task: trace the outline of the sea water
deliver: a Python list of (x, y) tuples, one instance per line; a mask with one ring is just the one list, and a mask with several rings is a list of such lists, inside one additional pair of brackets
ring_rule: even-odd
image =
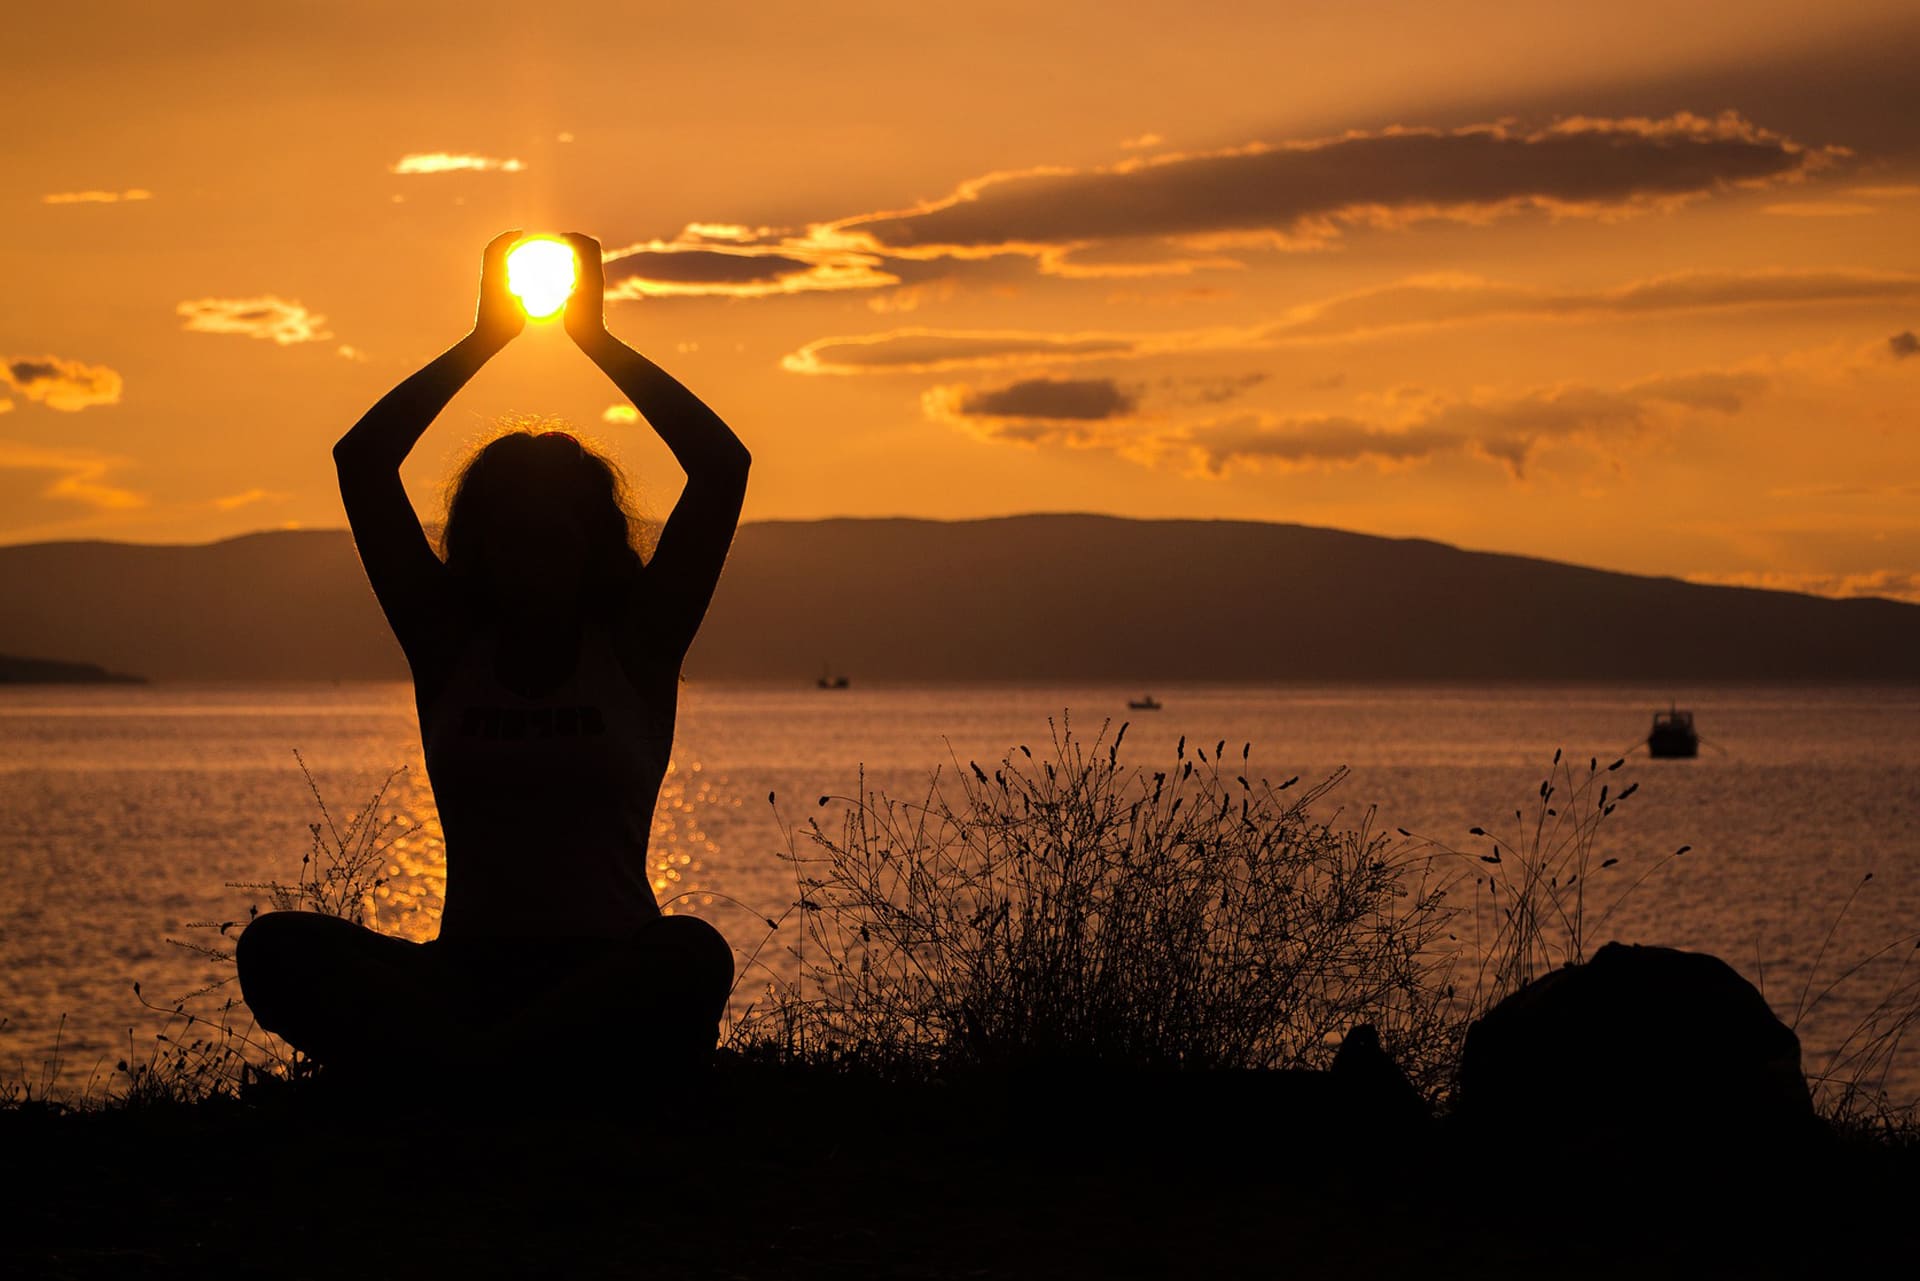
[[(833, 690), (692, 682), (683, 686), (674, 754), (657, 809), (648, 870), (663, 903), (705, 916), (730, 937), (743, 961), (738, 1009), (783, 975), (785, 936), (767, 930), (795, 901), (794, 866), (780, 854), (804, 847), (820, 799), (870, 788), (915, 803), (974, 759), (989, 767), (1024, 744), (1044, 758), (1062, 727), (1085, 741), (1128, 725), (1122, 763), (1167, 769), (1181, 737), (1210, 753), (1224, 739), (1233, 773), (1309, 782), (1351, 770), (1314, 811), (1328, 820), (1431, 836), (1475, 858), (1485, 843), (1470, 827), (1507, 835), (1531, 823), (1556, 749), (1580, 777), (1625, 755), (1610, 792), (1640, 787), (1603, 825), (1591, 860), (1621, 859), (1605, 876), (1590, 870), (1589, 949), (1610, 938), (1713, 951), (1761, 986), (1777, 1013), (1798, 1026), (1809, 1071), (1821, 1072), (1887, 994), (1915, 978), (1914, 933), (1920, 929), (1920, 687), (1777, 687), (1674, 689), (1611, 685), (1191, 686), (1157, 690), (1159, 710), (1129, 710), (1137, 689), (1053, 685), (910, 685)], [(266, 883), (298, 880), (302, 857), (381, 793), (372, 821), (390, 826), (373, 913), (377, 928), (417, 940), (434, 935), (444, 863), (409, 686), (393, 683), (7, 687), (0, 697), (0, 1079), (37, 1080), (50, 1068), (74, 1090), (122, 1058), (145, 1061), (175, 999), (217, 984), (190, 1009), (236, 994), (223, 952), (252, 909), (271, 906)], [(1694, 711), (1704, 742), (1697, 760), (1649, 761), (1641, 745), (1652, 712), (1677, 697)], [(1888, 1084), (1899, 1101), (1920, 1099), (1920, 1053), (1904, 1052)]]

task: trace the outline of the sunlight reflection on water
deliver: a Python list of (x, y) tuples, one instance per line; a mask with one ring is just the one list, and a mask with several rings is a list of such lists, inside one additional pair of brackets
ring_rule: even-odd
[[(401, 832), (386, 845), (383, 881), (373, 892), (373, 923), (380, 931), (417, 942), (436, 936), (446, 883), (446, 850), (437, 810), (416, 749), (412, 763), (395, 777), (379, 819)], [(683, 754), (677, 752), (668, 765), (655, 809), (649, 846), (648, 879), (665, 913), (712, 907), (717, 900), (706, 878), (708, 864), (720, 848), (705, 827), (716, 812), (740, 809), (743, 802), (697, 760), (682, 764)]]
[[(404, 684), (22, 688), (0, 690), (0, 961), (8, 980), (0, 998), (0, 1076), (35, 1066), (48, 1054), (64, 1011), (63, 1059), (81, 1075), (149, 1034), (153, 1019), (130, 996), (134, 979), (151, 994), (183, 994), (232, 972), (168, 940), (220, 940), (187, 922), (242, 922), (261, 897), (228, 884), (294, 878), (318, 813), (291, 750), (299, 747), (334, 818), (351, 816), (399, 766), (381, 813), (414, 829), (390, 845), (374, 918), (381, 930), (415, 940), (434, 936), (445, 883), (445, 852)], [(1644, 786), (1605, 834), (1601, 853), (1634, 867), (1691, 844), (1623, 905), (1602, 934), (1714, 951), (1764, 986), (1783, 1015), (1826, 982), (1809, 979), (1825, 935), (1863, 871), (1876, 874), (1828, 945), (1823, 977), (1920, 924), (1920, 690), (1709, 689), (1694, 696), (1711, 750), (1692, 763), (1632, 761), (1623, 776)], [(694, 684), (684, 687), (675, 751), (657, 806), (647, 872), (663, 905), (710, 919), (755, 963), (742, 977), (735, 1008), (763, 994), (768, 976), (793, 973), (786, 935), (766, 928), (796, 897), (782, 829), (766, 799), (774, 791), (786, 823), (803, 825), (819, 795), (849, 793), (863, 763), (869, 786), (919, 801), (932, 769), (1047, 743), (1048, 718), (1072, 707), (1075, 732), (1089, 737), (1138, 690), (1043, 686), (861, 688), (839, 691)], [(1148, 767), (1171, 759), (1174, 739), (1250, 741), (1260, 773), (1316, 779), (1347, 763), (1355, 772), (1328, 801), (1351, 818), (1378, 802), (1378, 822), (1466, 843), (1465, 829), (1527, 803), (1554, 748), (1603, 757), (1632, 745), (1668, 691), (1605, 686), (1499, 688), (1199, 688), (1160, 692), (1166, 710), (1134, 715), (1126, 758)], [(1800, 1026), (1811, 1067), (1846, 1035), (1913, 950), (1902, 948), (1844, 987)], [(1899, 1084), (1908, 1098), (1920, 1092), (1920, 1070), (1910, 1062)]]

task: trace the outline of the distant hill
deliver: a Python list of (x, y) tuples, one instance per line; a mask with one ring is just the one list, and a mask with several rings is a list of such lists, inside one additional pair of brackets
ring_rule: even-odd
[[(1600, 571), (1536, 559), (1291, 525), (1232, 521), (1149, 521), (1085, 515), (1041, 515), (955, 522), (879, 518), (745, 524), (687, 669), (693, 677), (812, 680), (824, 662), (864, 680), (1097, 679), (1142, 684), (1184, 680), (1605, 678), (1659, 680), (1920, 680), (1920, 606), (1875, 599), (1838, 600)], [(345, 531), (280, 531), (185, 547), (73, 542), (0, 547), (0, 651), (59, 654), (160, 679), (400, 678), (407, 675)]]
[(0, 655), (0, 684), (43, 683), (144, 683), (143, 678), (109, 671), (94, 664), (6, 655)]

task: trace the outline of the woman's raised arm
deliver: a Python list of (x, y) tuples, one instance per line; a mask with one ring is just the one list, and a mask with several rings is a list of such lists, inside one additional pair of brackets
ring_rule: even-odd
[(677, 661), (684, 655), (704, 616), (728, 552), (742, 508), (750, 462), (750, 452), (719, 416), (672, 376), (610, 334), (605, 327), (603, 269), (600, 243), (576, 232), (565, 237), (576, 251), (577, 285), (565, 308), (566, 332), (623, 393), (658, 434), (687, 474), (686, 485), (663, 527), (647, 571), (645, 637)]
[(368, 580), (417, 676), (444, 651), (451, 603), (444, 565), (430, 546), (400, 480), (399, 467), (443, 408), (486, 362), (519, 333), (526, 319), (506, 288), (504, 262), (507, 250), (522, 234), (513, 230), (495, 238), (485, 250), (475, 327), (466, 337), (387, 393), (336, 444), (333, 450), (344, 506)]

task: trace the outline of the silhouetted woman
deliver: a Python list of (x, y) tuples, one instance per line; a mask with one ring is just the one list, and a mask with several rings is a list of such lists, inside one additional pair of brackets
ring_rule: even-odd
[(258, 1023), (322, 1063), (365, 1078), (402, 1063), (525, 1068), (527, 1054), (614, 1053), (620, 1069), (690, 1063), (712, 1050), (734, 970), (731, 949), (713, 927), (686, 915), (662, 916), (647, 874), (648, 829), (671, 749), (681, 662), (702, 620), (730, 545), (746, 488), (750, 454), (720, 418), (679, 383), (605, 330), (601, 246), (586, 235), (571, 235), (579, 282), (563, 313), (566, 332), (646, 418), (688, 474), (684, 490), (643, 563), (613, 466), (564, 432), (511, 432), (487, 444), (467, 464), (450, 497), (441, 558), (431, 548), (399, 479), (401, 462), (453, 395), (524, 327), (526, 317), (507, 289), (504, 257), (521, 233), (510, 232), (486, 247), (474, 331), (382, 398), (334, 447), (342, 496), (365, 571), (412, 670), (424, 755), (444, 834), (447, 874), (441, 932), (432, 943), (410, 943), (319, 913), (269, 912), (251, 922), (236, 948), (241, 987)]

